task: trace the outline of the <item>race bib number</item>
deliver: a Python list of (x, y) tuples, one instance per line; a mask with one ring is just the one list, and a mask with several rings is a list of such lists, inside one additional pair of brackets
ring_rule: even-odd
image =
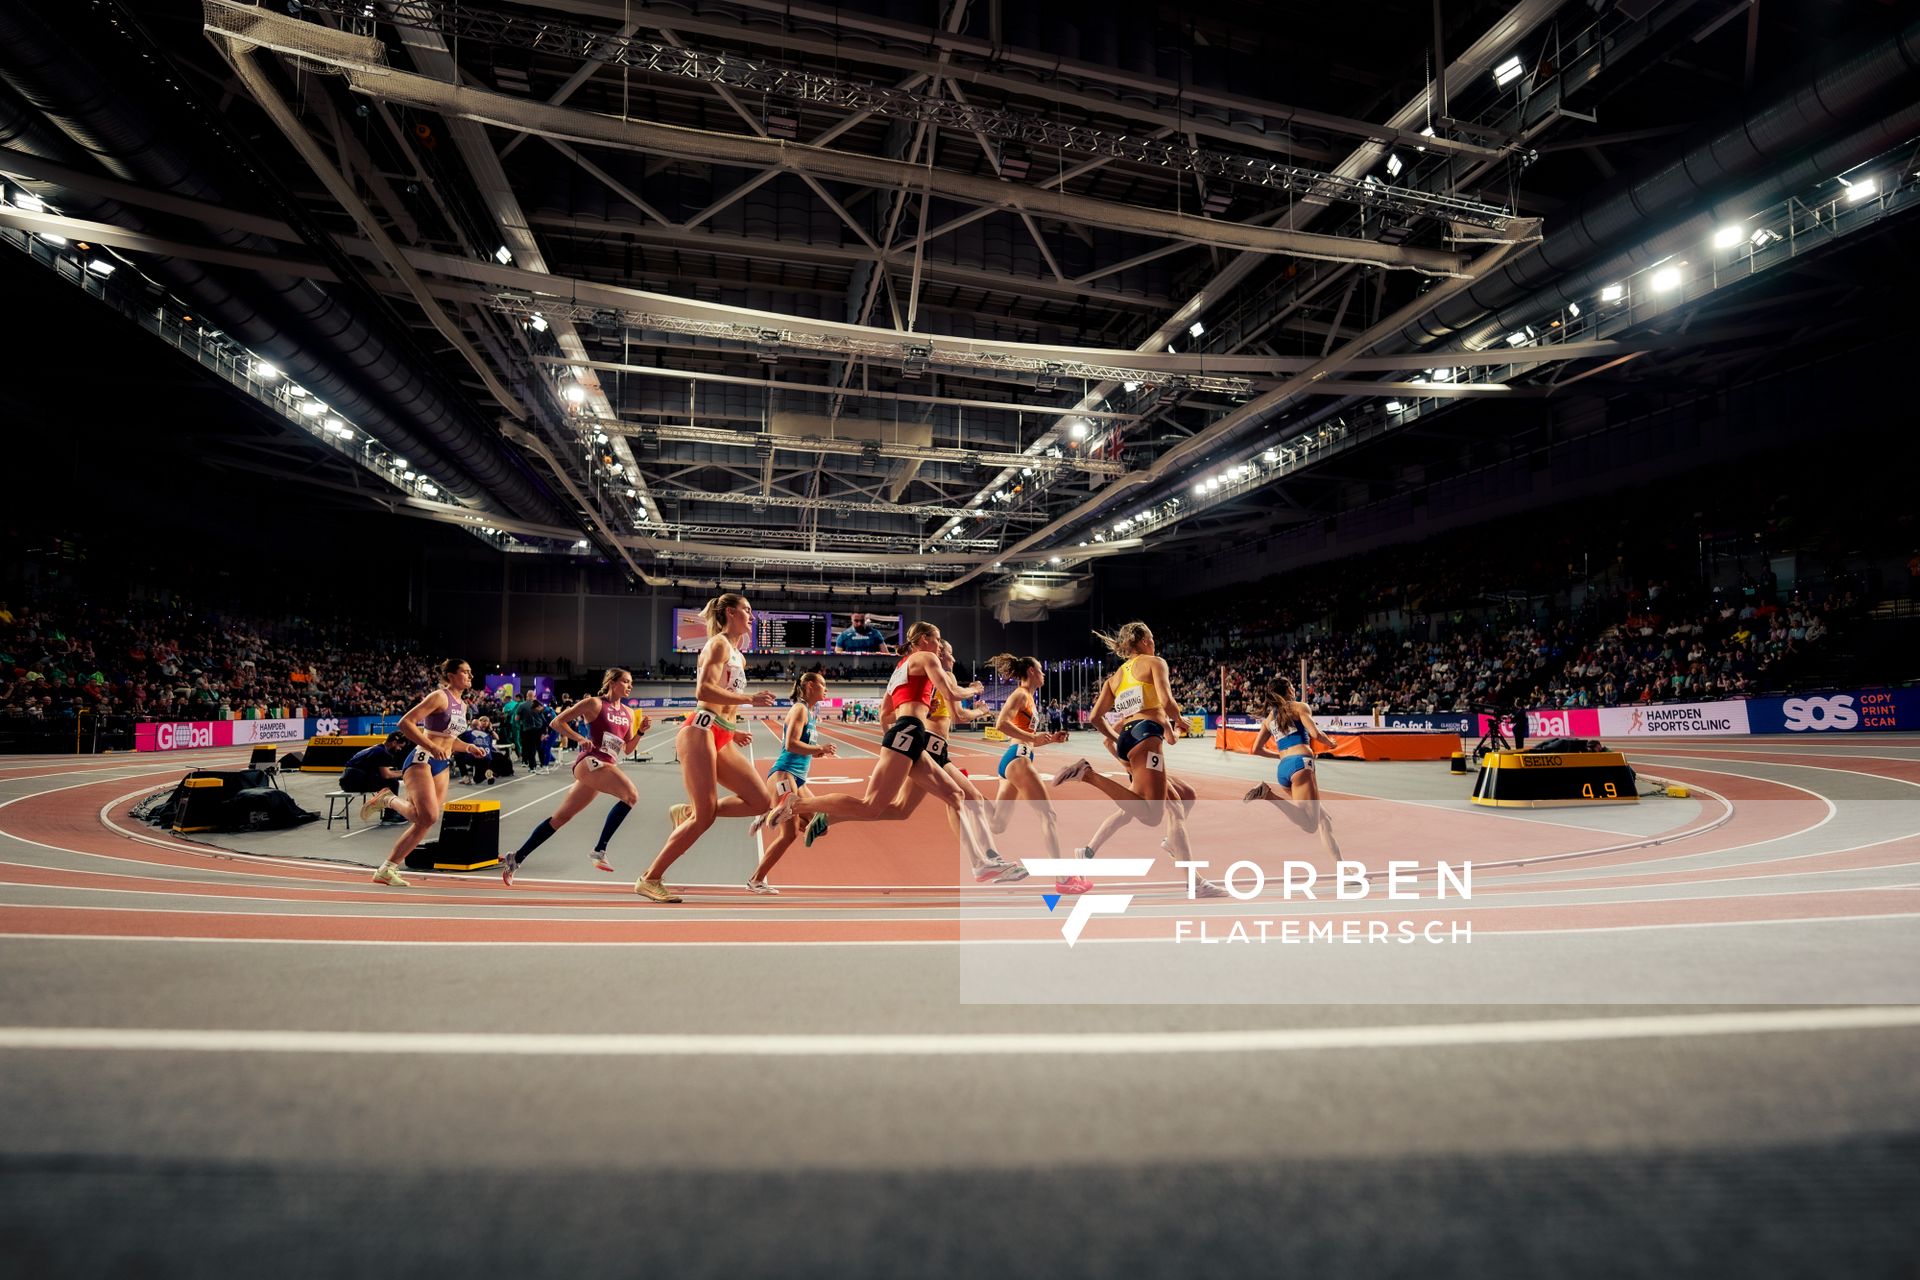
[(599, 770), (604, 767), (604, 762), (596, 756), (589, 755), (582, 758), (590, 772)]
[(929, 753), (938, 755), (947, 751), (947, 738), (937, 735), (930, 735), (927, 741), (927, 749)]
[(612, 755), (619, 755), (625, 748), (625, 736), (608, 731), (601, 734), (601, 749)]
[(782, 775), (776, 783), (776, 795), (783, 796), (794, 789), (792, 779), (788, 776)]
[(1114, 700), (1114, 710), (1122, 719), (1139, 714), (1144, 711), (1144, 688), (1139, 685), (1119, 691)]
[(422, 747), (416, 747), (407, 760), (406, 765), (402, 768), (409, 768), (430, 762), (432, 758), (431, 753)]
[(911, 754), (916, 737), (916, 734), (911, 726), (896, 729), (890, 734), (887, 740), (887, 745), (889, 749), (902, 754)]
[(704, 730), (711, 730), (714, 725), (714, 718), (711, 713), (703, 710), (694, 715), (689, 722), (693, 727)]
[(1015, 749), (1015, 757), (1019, 759), (1024, 759), (1031, 760), (1034, 756), (1034, 750), (1030, 744), (1022, 743), (1018, 743)]
[(1159, 751), (1148, 752), (1144, 765), (1148, 771), (1164, 771), (1163, 759)]

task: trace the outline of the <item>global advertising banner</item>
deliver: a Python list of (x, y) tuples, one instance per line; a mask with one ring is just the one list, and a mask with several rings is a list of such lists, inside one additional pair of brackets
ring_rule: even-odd
[(1811, 735), (1817, 734), (1920, 729), (1920, 689), (1879, 689), (1758, 699), (1750, 703), (1750, 721), (1753, 733)]
[(152, 722), (137, 724), (135, 728), (135, 750), (141, 752), (162, 752), (234, 745), (235, 724), (250, 724), (259, 722), (216, 721), (212, 722)]
[(1671, 703), (1597, 709), (1599, 737), (1678, 737), (1744, 735), (1750, 732), (1747, 701), (1739, 700), (1702, 703)]

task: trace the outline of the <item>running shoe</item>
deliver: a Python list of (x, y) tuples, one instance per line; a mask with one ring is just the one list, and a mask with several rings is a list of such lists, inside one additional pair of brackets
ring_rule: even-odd
[(1090, 859), (1097, 856), (1096, 851), (1093, 847), (1081, 847), (1076, 850), (1077, 856)]
[(1056, 879), (1054, 887), (1056, 893), (1063, 895), (1073, 895), (1085, 893), (1092, 888), (1091, 882), (1083, 877), (1074, 876)]
[(1087, 759), (1082, 758), (1057, 773), (1050, 784), (1056, 788), (1085, 778), (1092, 770), (1092, 765)]
[(359, 818), (364, 823), (374, 822), (376, 816), (381, 814), (393, 797), (393, 792), (389, 789), (381, 789), (367, 798), (359, 808)]
[(750, 880), (745, 887), (751, 893), (758, 895), (779, 895), (780, 890), (763, 880)]
[(1197, 899), (1218, 898), (1230, 896), (1225, 888), (1214, 882), (1200, 877), (1196, 882), (1193, 897)]
[(668, 811), (671, 829), (687, 823), (694, 815), (694, 806), (685, 802), (672, 805)]
[(1013, 864), (1007, 864), (1000, 862), (988, 863), (988, 867), (999, 867), (999, 873), (993, 877), (993, 883), (1012, 883), (1028, 878), (1029, 873), (1025, 867)]
[(1272, 800), (1275, 794), (1267, 782), (1263, 780), (1258, 783), (1242, 796), (1243, 803), (1249, 803), (1259, 800)]
[(638, 895), (658, 903), (680, 903), (682, 899), (668, 890), (660, 881), (642, 878), (635, 883), (635, 891)]
[(757, 834), (765, 827), (770, 826), (777, 827), (793, 816), (792, 812), (798, 801), (798, 792), (790, 791), (782, 795), (771, 809), (755, 817), (750, 824), (749, 835)]
[(593, 866), (599, 871), (612, 873), (615, 869), (607, 859), (605, 851), (596, 849), (589, 855)]
[(519, 863), (515, 855), (507, 854), (500, 861), (503, 884), (507, 887), (512, 887)]
[(976, 866), (973, 870), (973, 877), (977, 883), (987, 883), (997, 881), (1005, 869), (1005, 865), (988, 862), (984, 862)]
[(804, 834), (804, 845), (809, 848), (816, 840), (822, 837), (827, 833), (829, 826), (829, 820), (826, 814), (816, 814), (809, 824)]
[(396, 865), (390, 862), (382, 864), (373, 877), (373, 883), (402, 888), (410, 887), (409, 881), (402, 877)]

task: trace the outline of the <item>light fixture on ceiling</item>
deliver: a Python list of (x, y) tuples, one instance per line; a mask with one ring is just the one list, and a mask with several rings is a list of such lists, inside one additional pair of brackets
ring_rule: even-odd
[(1599, 297), (1602, 302), (1619, 302), (1625, 298), (1625, 285), (1616, 283), (1605, 286), (1600, 292)]
[(87, 270), (104, 278), (112, 275), (117, 265), (101, 258), (93, 258), (87, 262)]
[(1529, 339), (1527, 334), (1523, 331), (1516, 331), (1507, 335), (1506, 340), (1509, 346), (1517, 347), (1526, 344)]
[(1713, 247), (1717, 249), (1726, 249), (1734, 247), (1747, 238), (1747, 233), (1740, 225), (1728, 225), (1720, 228), (1714, 233), (1712, 240)]
[(438, 487), (431, 483), (423, 481), (420, 486), (423, 493), (429, 497), (436, 497), (439, 493)]
[(309, 417), (317, 417), (327, 412), (327, 407), (317, 400), (309, 399), (301, 402), (298, 407), (298, 411), (301, 415)]
[(585, 538), (574, 541), (573, 548), (577, 550), (581, 549), (585, 549), (590, 545)]
[(531, 323), (532, 328), (537, 332), (546, 332), (549, 328), (549, 323), (541, 313), (536, 312), (532, 314)]
[(1495, 67), (1492, 73), (1497, 87), (1504, 88), (1523, 74), (1524, 68), (1520, 55), (1514, 54)]
[(23, 190), (16, 190), (10, 197), (10, 202), (22, 210), (38, 213), (44, 211), (44, 200), (30, 192)]
[(1082, 440), (1086, 438), (1089, 432), (1089, 426), (1083, 418), (1069, 424), (1069, 435), (1074, 440)]
[(1396, 153), (1390, 153), (1386, 163), (1386, 168), (1390, 178), (1397, 178), (1404, 168), (1404, 163)]
[(1578, 318), (1582, 313), (1579, 303), (1570, 301), (1568, 305), (1569, 314), (1573, 318)]
[(1200, 321), (1196, 319), (1189, 327), (1188, 331), (1190, 336), (1196, 339), (1200, 338), (1204, 334), (1205, 330), (1204, 324)]
[(1683, 276), (1679, 264), (1662, 268), (1654, 272), (1649, 279), (1650, 286), (1656, 292), (1667, 292), (1681, 285)]
[(496, 262), (504, 266), (510, 264), (514, 256), (508, 247), (503, 244), (496, 249), (493, 256)]
[(1846, 189), (1846, 197), (1849, 202), (1858, 202), (1873, 197), (1877, 192), (1877, 180), (1871, 176), (1851, 181), (1844, 179), (1840, 180)]
[(1138, 391), (1141, 384), (1136, 381), (1127, 381), (1123, 383), (1123, 391), (1130, 394)]
[(1262, 455), (1262, 460), (1270, 465), (1278, 461), (1278, 454), (1276, 450), (1272, 449), (1267, 449)]
[(1033, 469), (1030, 467), (1023, 467), (1021, 473), (1023, 477), (1031, 477), (1033, 474)]
[(280, 371), (272, 364), (262, 361), (255, 361), (253, 365), (253, 374), (256, 379), (265, 382), (273, 382), (281, 377)]
[(40, 238), (47, 243), (57, 246), (65, 246), (69, 241), (63, 236), (52, 233), (40, 233)]
[(1396, 400), (1390, 400), (1385, 405), (1385, 412), (1396, 414), (1403, 411), (1404, 405), (1400, 402)]
[(587, 397), (586, 389), (577, 382), (570, 383), (563, 388), (562, 395), (567, 402), (576, 406), (584, 402)]

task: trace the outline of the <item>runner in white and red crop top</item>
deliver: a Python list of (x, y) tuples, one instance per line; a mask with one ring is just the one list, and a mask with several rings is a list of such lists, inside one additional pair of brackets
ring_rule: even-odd
[(895, 821), (908, 811), (902, 784), (910, 778), (956, 812), (969, 862), (978, 866), (995, 860), (986, 835), (985, 801), (962, 787), (935, 759), (944, 753), (944, 733), (935, 733), (929, 726), (936, 692), (955, 705), (982, 692), (982, 685), (960, 686), (941, 662), (942, 641), (938, 627), (922, 620), (908, 628), (906, 651), (891, 677), (883, 702), (880, 758), (870, 774), (865, 795), (823, 794), (800, 799), (794, 811), (805, 818), (824, 813), (830, 820)]
[[(561, 711), (553, 722), (558, 732), (581, 748), (572, 770), (573, 783), (552, 815), (541, 822), (515, 852), (502, 859), (502, 879), (510, 887), (520, 866), (530, 854), (601, 794), (615, 799), (596, 848), (589, 855), (595, 868), (608, 873), (614, 869), (605, 854), (615, 832), (638, 801), (637, 787), (617, 765), (652, 724), (643, 712), (637, 716), (625, 703), (633, 684), (631, 673), (622, 668), (608, 668), (598, 693), (582, 699)], [(590, 736), (583, 739), (574, 729), (575, 723), (585, 720)]]
[[(741, 748), (752, 740), (751, 728), (739, 713), (748, 706), (773, 706), (777, 700), (770, 690), (748, 693), (741, 649), (752, 633), (753, 609), (743, 595), (729, 592), (713, 598), (702, 610), (710, 636), (700, 654), (696, 669), (695, 710), (675, 737), (688, 802), (670, 808), (671, 832), (656, 859), (634, 887), (637, 894), (656, 902), (680, 902), (661, 882), (666, 871), (718, 818), (763, 816), (778, 824), (791, 815), (794, 793), (778, 798)], [(734, 794), (722, 799), (718, 793), (721, 786)]]

